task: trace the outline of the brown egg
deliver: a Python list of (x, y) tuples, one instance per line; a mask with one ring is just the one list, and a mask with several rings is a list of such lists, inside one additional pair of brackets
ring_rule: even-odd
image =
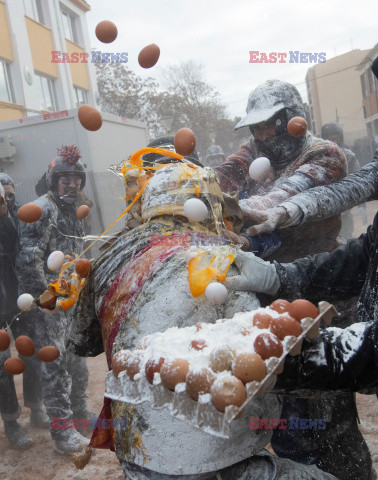
[(0, 330), (0, 351), (5, 351), (9, 348), (11, 340), (10, 336), (6, 330)]
[(54, 346), (45, 346), (38, 351), (37, 355), (40, 360), (44, 362), (51, 362), (55, 360), (59, 357), (60, 353), (60, 351)]
[(196, 140), (194, 135), (192, 131), (188, 128), (182, 128), (176, 132), (174, 139), (174, 146), (177, 153), (183, 156), (190, 155), (194, 151), (196, 144)]
[(279, 299), (275, 301), (268, 307), (271, 309), (281, 314), (281, 313), (285, 313), (289, 311), (290, 306), (290, 302), (287, 301), (282, 299)]
[(91, 262), (87, 259), (82, 259), (78, 260), (75, 267), (76, 271), (76, 272), (80, 277), (85, 278), (89, 277), (92, 271), (92, 266)]
[(288, 315), (283, 315), (279, 317), (274, 319), (273, 319), (269, 330), (281, 340), (283, 340), (287, 336), (293, 336), (298, 337), (302, 332), (301, 326), (297, 320)]
[(187, 360), (179, 358), (165, 362), (162, 366), (160, 372), (161, 379), (164, 386), (169, 389), (174, 390), (177, 384), (185, 382), (186, 376), (189, 370), (189, 364)]
[(207, 368), (202, 368), (197, 370), (193, 370), (188, 373), (186, 377), (186, 388), (188, 393), (192, 399), (197, 401), (199, 395), (203, 394), (210, 393), (211, 386), (215, 380), (215, 376), (211, 370)]
[(128, 375), (131, 379), (134, 379), (135, 375), (137, 375), (140, 371), (140, 364), (142, 359), (141, 355), (134, 352), (131, 353), (133, 354), (129, 356), (126, 360), (126, 371)]
[(240, 332), (242, 336), (246, 336), (250, 335), (251, 332), (246, 327), (242, 327)]
[(299, 299), (294, 301), (290, 304), (289, 312), (292, 317), (299, 321), (307, 317), (315, 318), (319, 315), (319, 311), (315, 305), (308, 301), (303, 299)]
[(244, 383), (247, 383), (253, 381), (261, 381), (265, 378), (266, 374), (266, 367), (264, 362), (261, 357), (257, 354), (253, 353), (240, 353), (235, 359), (232, 365), (232, 374)]
[(202, 350), (207, 347), (206, 341), (202, 339), (197, 339), (199, 340), (192, 340), (191, 343), (191, 348), (195, 349), (196, 350)]
[(4, 370), (8, 373), (12, 375), (17, 375), (23, 373), (25, 369), (25, 365), (23, 361), (21, 359), (17, 358), (9, 358), (5, 361), (4, 366)]
[(126, 362), (128, 358), (132, 355), (133, 355), (131, 351), (127, 350), (120, 350), (113, 356), (111, 364), (111, 368), (115, 377), (119, 378), (118, 377), (121, 372), (126, 370)]
[(79, 206), (76, 212), (76, 215), (79, 220), (83, 220), (84, 219), (88, 216), (90, 212), (90, 208), (86, 205), (82, 205), (80, 206)]
[(85, 104), (80, 106), (78, 110), (78, 118), (81, 124), (86, 130), (93, 131), (97, 131), (102, 125), (102, 118), (100, 112), (95, 108), (89, 105)]
[(239, 407), (243, 404), (246, 399), (246, 391), (245, 387), (241, 381), (235, 377), (230, 375), (220, 378), (214, 382), (211, 388), (211, 398), (213, 403), (217, 410), (224, 412), (226, 407), (232, 405)]
[(18, 352), (22, 355), (26, 357), (30, 357), (34, 355), (35, 351), (35, 347), (33, 342), (30, 337), (24, 335), (20, 335), (15, 341), (15, 346)]
[(155, 44), (150, 44), (142, 49), (139, 53), (138, 57), (138, 61), (139, 65), (143, 68), (150, 68), (154, 66), (157, 62), (159, 58), (160, 54), (160, 48)]
[(20, 208), (17, 213), (18, 218), (22, 221), (26, 223), (33, 223), (39, 220), (42, 216), (42, 208), (38, 205), (34, 203), (28, 203), (20, 207)]
[(275, 335), (266, 333), (261, 333), (263, 334), (258, 335), (255, 340), (254, 345), (255, 352), (261, 356), (263, 360), (265, 360), (271, 357), (280, 357), (283, 353), (283, 347), (281, 342)]
[(305, 119), (301, 117), (294, 117), (292, 118), (291, 118), (287, 125), (287, 130), (290, 135), (294, 137), (300, 137), (304, 135), (306, 133), (307, 129), (307, 123)]
[(148, 347), (151, 341), (152, 337), (152, 335), (148, 335), (139, 340), (136, 346), (136, 350), (146, 350)]
[(260, 329), (268, 329), (270, 325), (272, 318), (270, 315), (262, 313), (256, 313), (253, 318), (253, 326), (254, 326)]
[(153, 383), (154, 374), (155, 372), (159, 373), (162, 366), (164, 362), (164, 358), (160, 357), (158, 361), (152, 358), (148, 360), (145, 366), (145, 370), (146, 376), (148, 380), (152, 385)]
[(107, 20), (104, 20), (97, 24), (95, 31), (96, 36), (98, 40), (104, 43), (109, 43), (113, 42), (116, 38), (118, 33), (116, 25), (112, 22)]
[(235, 356), (231, 348), (226, 345), (222, 345), (213, 349), (209, 356), (209, 364), (211, 369), (216, 372), (219, 372), (227, 370), (231, 370), (232, 363), (235, 357)]

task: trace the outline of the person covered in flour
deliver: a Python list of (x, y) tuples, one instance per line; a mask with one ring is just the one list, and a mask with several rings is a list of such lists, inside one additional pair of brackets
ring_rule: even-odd
[[(80, 356), (96, 356), (105, 351), (109, 368), (115, 353), (125, 349), (133, 350), (142, 338), (156, 332), (162, 332), (173, 326), (186, 327), (201, 322), (215, 323), (219, 318), (229, 318), (238, 312), (255, 310), (260, 305), (254, 293), (230, 292), (224, 304), (212, 305), (202, 296), (194, 299), (189, 288), (186, 254), (192, 245), (228, 249), (226, 239), (218, 234), (222, 226), (224, 199), (219, 187), (218, 178), (212, 169), (199, 167), (189, 163), (176, 163), (164, 166), (156, 171), (145, 188), (141, 198), (141, 215), (143, 223), (117, 238), (94, 264), (93, 271), (76, 304), (69, 345)], [(280, 403), (277, 395), (267, 394), (246, 407), (243, 419), (237, 420), (228, 439), (209, 434), (170, 415), (167, 409), (155, 409), (147, 402), (133, 406), (124, 401), (105, 398), (100, 418), (113, 420), (114, 431), (95, 429), (89, 446), (114, 449), (124, 472), (125, 479), (135, 480), (204, 479), (219, 478), (224, 479), (295, 480), (335, 480), (334, 476), (323, 472), (313, 465), (303, 465), (271, 455), (265, 448), (270, 441), (272, 430), (249, 430), (249, 416), (257, 414), (262, 418), (280, 418)], [(197, 197), (207, 205), (209, 214), (203, 221), (189, 221), (183, 207), (186, 200)], [(238, 270), (232, 264), (228, 273), (237, 276)], [(107, 394), (111, 396), (111, 382), (107, 381)]]

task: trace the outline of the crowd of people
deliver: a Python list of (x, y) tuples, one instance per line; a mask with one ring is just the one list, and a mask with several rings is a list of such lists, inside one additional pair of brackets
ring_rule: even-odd
[[(286, 358), (283, 373), (278, 377), (271, 413), (282, 406), (280, 417), (326, 418), (326, 428), (322, 430), (277, 429), (245, 458), (237, 457), (232, 441), (210, 440), (208, 435), (167, 417), (161, 410), (153, 412), (144, 404), (133, 417), (119, 402), (105, 402), (104, 411), (116, 418), (126, 418), (132, 428), (142, 433), (151, 462), (146, 465), (133, 457), (126, 433), (116, 429), (115, 450), (127, 479), (267, 479), (371, 480), (374, 476), (370, 452), (359, 429), (355, 392), (376, 393), (378, 377), (377, 283), (378, 215), (362, 237), (353, 240), (353, 216), (349, 209), (358, 205), (366, 222), (366, 202), (378, 199), (378, 150), (371, 162), (361, 168), (355, 155), (344, 146), (343, 132), (339, 125), (330, 123), (323, 126), (320, 139), (308, 132), (298, 138), (288, 134), (287, 125), (293, 116), (305, 117), (303, 101), (294, 85), (278, 80), (269, 80), (252, 91), (248, 99), (247, 114), (235, 128), (248, 127), (251, 135), (240, 151), (226, 159), (221, 148), (212, 143), (205, 158), (212, 170), (203, 170), (195, 152), (187, 159), (199, 167), (199, 176), (214, 200), (211, 212), (221, 220), (225, 210), (233, 227), (223, 229), (223, 240), (239, 245), (241, 249), (225, 283), (231, 292), (223, 316), (270, 304), (273, 298), (320, 300), (332, 300), (342, 313), (337, 326), (324, 329), (316, 340), (304, 340), (301, 355)], [(84, 223), (76, 217), (77, 203), (85, 185), (86, 175), (77, 145), (59, 147), (57, 156), (49, 163), (36, 204), (42, 208), (42, 218), (34, 223), (20, 223), (17, 217), (18, 208), (13, 180), (4, 173), (0, 174), (0, 277), (1, 329), (9, 326), (14, 338), (26, 334), (32, 338), (37, 348), (52, 344), (60, 349), (59, 360), (47, 364), (23, 357), (26, 367), (23, 378), (24, 404), (31, 410), (30, 421), (35, 427), (49, 427), (58, 452), (69, 454), (82, 450), (90, 441), (74, 429), (51, 429), (52, 419), (96, 418), (86, 405), (88, 374), (85, 357), (105, 352), (110, 367), (113, 354), (123, 348), (134, 348), (141, 337), (174, 325), (185, 326), (201, 321), (215, 322), (219, 313), (205, 306), (198, 307), (187, 290), (186, 269), (173, 253), (160, 257), (160, 251), (172, 246), (171, 234), (182, 247), (184, 236), (200, 235), (204, 242), (218, 235), (217, 222), (198, 224), (194, 228), (184, 219), (183, 202), (195, 194), (193, 184), (177, 190), (180, 169), (167, 158), (153, 154), (144, 156), (145, 164), (166, 163), (170, 164), (155, 173), (140, 201), (134, 223), (109, 244), (95, 264), (93, 273), (73, 310), (51, 312), (41, 308), (19, 314), (16, 304), (17, 295), (27, 292), (37, 299), (55, 277), (45, 264), (52, 251), (83, 253)], [(17, 423), (20, 410), (12, 377), (2, 368), (10, 350), (0, 353), (0, 409), (8, 439), (16, 449), (32, 447), (32, 440)], [(189, 442), (198, 446), (186, 469), (177, 473), (171, 463), (174, 455)], [(262, 155), (270, 159), (271, 171), (262, 181), (253, 180), (248, 173), (252, 161)], [(167, 307), (161, 303), (161, 294), (171, 291), (181, 295), (180, 305)], [(149, 146), (174, 150), (174, 136), (154, 140)], [(151, 237), (162, 231), (166, 232), (151, 247)], [(264, 448), (269, 440), (276, 455), (270, 455)], [(132, 272), (139, 272), (138, 285), (132, 282)], [(223, 451), (239, 461), (229, 462)]]

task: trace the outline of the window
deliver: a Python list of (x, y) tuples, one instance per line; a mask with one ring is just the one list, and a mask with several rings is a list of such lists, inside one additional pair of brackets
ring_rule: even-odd
[(14, 95), (11, 80), (9, 65), (7, 62), (0, 60), (0, 101), (2, 101), (14, 103)]
[(44, 19), (43, 14), (42, 5), (40, 0), (23, 0), (24, 4), (25, 15), (29, 17), (42, 24), (44, 24)]
[(69, 40), (74, 43), (78, 43), (78, 37), (77, 33), (75, 17), (73, 16), (69, 13), (68, 12), (62, 11), (62, 18), (65, 38)]
[(369, 96), (368, 86), (367, 83), (366, 72), (364, 72), (361, 76), (361, 81), (363, 96), (365, 98)]
[(55, 99), (55, 94), (53, 80), (49, 78), (36, 74), (35, 77), (36, 81), (37, 99), (39, 103), (39, 107), (41, 110), (52, 111), (56, 111), (57, 107)]
[(74, 87), (76, 98), (76, 107), (78, 107), (84, 104), (86, 104), (88, 103), (87, 98), (87, 94), (86, 90), (82, 89), (78, 87)]
[(371, 69), (370, 70), (370, 90), (373, 94), (376, 90), (376, 80), (375, 75)]

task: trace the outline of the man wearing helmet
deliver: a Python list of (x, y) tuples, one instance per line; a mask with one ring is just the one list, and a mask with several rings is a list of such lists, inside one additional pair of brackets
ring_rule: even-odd
[[(38, 298), (58, 274), (47, 269), (46, 260), (53, 251), (60, 250), (66, 254), (80, 254), (84, 248), (82, 238), (84, 234), (82, 221), (77, 219), (75, 202), (80, 191), (84, 188), (86, 177), (83, 164), (79, 160), (81, 154), (75, 145), (61, 147), (56, 158), (50, 162), (46, 177), (49, 191), (33, 202), (41, 206), (43, 214), (40, 220), (34, 223), (25, 223), (20, 226), (20, 248), (16, 264), (20, 293), (29, 293)], [(55, 345), (60, 351), (60, 357), (54, 362), (43, 364), (36, 362), (41, 381), (43, 398), (50, 421), (51, 433), (59, 452), (69, 454), (80, 449), (87, 444), (87, 440), (76, 431), (71, 429), (57, 430), (53, 428), (53, 418), (59, 418), (60, 422), (70, 418), (83, 419), (91, 416), (87, 409), (85, 393), (88, 381), (88, 372), (85, 360), (74, 355), (65, 349), (65, 340), (69, 327), (69, 313), (62, 311), (52, 314), (43, 313), (37, 309), (27, 313), (29, 322), (34, 328), (34, 340), (37, 349), (47, 345)]]
[[(141, 224), (125, 234), (120, 234), (96, 262), (89, 281), (82, 291), (75, 307), (75, 319), (69, 341), (79, 355), (96, 356), (105, 351), (109, 368), (115, 355), (122, 349), (134, 349), (144, 337), (170, 328), (191, 326), (199, 322), (215, 323), (219, 318), (231, 318), (236, 312), (253, 310), (259, 306), (255, 295), (242, 292), (230, 294), (222, 305), (210, 306), (204, 296), (194, 297), (191, 293), (188, 280), (188, 266), (185, 255), (191, 247), (208, 246), (229, 251), (224, 238), (217, 233), (222, 220), (223, 196), (220, 190), (217, 177), (210, 168), (198, 168), (191, 163), (176, 163), (158, 168), (144, 189), (141, 199)], [(298, 480), (337, 480), (334, 476), (325, 474), (313, 465), (302, 465), (268, 454), (264, 449), (271, 436), (272, 430), (250, 430), (248, 421), (235, 424), (229, 438), (211, 435), (170, 415), (167, 409), (155, 409), (147, 401), (134, 406), (122, 397), (112, 400), (114, 393), (113, 371), (107, 375), (107, 397), (100, 417), (102, 425), (113, 420), (114, 432), (99, 426), (93, 434), (90, 446), (114, 449), (123, 469), (125, 480), (209, 480), (215, 478), (236, 479), (281, 480), (291, 478)], [(199, 198), (209, 206), (209, 216), (202, 222), (192, 222), (185, 217), (184, 202), (194, 197)], [(263, 418), (278, 418), (280, 405), (276, 395), (265, 395), (258, 407)], [(256, 412), (256, 404), (246, 406), (245, 421), (251, 412)], [(158, 163), (169, 163), (169, 158), (160, 156)], [(238, 270), (231, 264), (229, 272), (232, 276)]]
[[(344, 177), (346, 173), (346, 162), (343, 154), (336, 144), (316, 138), (309, 133), (299, 137), (292, 137), (287, 130), (287, 125), (290, 119), (296, 116), (304, 117), (305, 113), (303, 103), (299, 93), (293, 85), (279, 80), (269, 80), (252, 91), (249, 97), (247, 108), (247, 116), (236, 125), (236, 129), (248, 126), (252, 134), (248, 141), (237, 154), (231, 156), (220, 166), (215, 168), (219, 175), (222, 191), (239, 195), (240, 205), (246, 217), (246, 227), (250, 226), (255, 211), (267, 210), (287, 199), (314, 186), (330, 184)], [(275, 257), (278, 261), (290, 261), (301, 256), (334, 249), (337, 245), (337, 235), (340, 229), (340, 217), (334, 217), (304, 229), (300, 227), (284, 232), (282, 244)], [(272, 168), (267, 178), (261, 181), (253, 181), (248, 174), (249, 167), (253, 160), (262, 156), (268, 157)]]

